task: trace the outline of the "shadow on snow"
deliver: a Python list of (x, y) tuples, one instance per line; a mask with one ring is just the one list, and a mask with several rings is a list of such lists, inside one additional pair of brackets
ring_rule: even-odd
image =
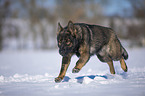
[(89, 75), (85, 76), (81, 76), (74, 78), (77, 79), (77, 83), (78, 83), (82, 84), (84, 80), (85, 77), (87, 77), (91, 79), (94, 79), (96, 77), (101, 77), (105, 79), (107, 79), (109, 78), (105, 75)]
[[(84, 79), (84, 77), (89, 77), (87, 78), (94, 79), (96, 77), (101, 77), (107, 79), (109, 78), (105, 75), (87, 75), (85, 76), (79, 76), (75, 78), (77, 80), (77, 84), (78, 83), (82, 84)], [(65, 76), (62, 82), (69, 82), (69, 81), (71, 78), (67, 76)]]
[[(127, 79), (127, 75), (128, 76), (126, 72), (122, 72), (124, 73), (118, 73), (115, 75), (108, 74), (104, 75), (91, 75), (79, 76), (75, 78), (77, 80), (77, 84), (78, 83), (82, 84), (84, 80), (85, 77), (87, 77), (93, 80), (94, 80), (95, 77), (100, 77), (106, 79), (114, 79), (116, 75), (117, 76), (118, 75), (122, 77), (122, 79)], [(71, 78), (67, 76), (65, 76), (62, 82), (69, 82), (69, 81)]]

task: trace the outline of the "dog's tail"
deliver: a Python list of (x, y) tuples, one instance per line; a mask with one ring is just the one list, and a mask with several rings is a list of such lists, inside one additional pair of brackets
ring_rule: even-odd
[(126, 61), (128, 58), (128, 54), (126, 50), (122, 47), (123, 51), (123, 54), (122, 55)]

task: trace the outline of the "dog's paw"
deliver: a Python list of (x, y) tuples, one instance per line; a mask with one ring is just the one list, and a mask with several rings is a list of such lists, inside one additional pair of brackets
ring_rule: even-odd
[(125, 67), (124, 72), (127, 72), (128, 70), (127, 65), (126, 68)]
[(73, 68), (72, 73), (77, 73), (81, 70), (80, 69), (76, 68)]
[(62, 78), (58, 77), (56, 79), (55, 77), (55, 82), (58, 83), (60, 83), (62, 80)]

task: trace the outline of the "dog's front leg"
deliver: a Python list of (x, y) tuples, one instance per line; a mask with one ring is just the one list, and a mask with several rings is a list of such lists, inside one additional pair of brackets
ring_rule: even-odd
[(62, 81), (66, 73), (68, 67), (70, 63), (71, 57), (73, 55), (68, 55), (70, 56), (64, 57), (62, 59), (62, 64), (60, 72), (58, 77), (56, 79), (55, 77), (55, 82), (57, 82), (57, 83)]
[(90, 56), (88, 51), (84, 51), (86, 52), (82, 52), (80, 55), (80, 57), (76, 64), (77, 65), (73, 68), (72, 73), (78, 73), (81, 69), (87, 62), (89, 60)]

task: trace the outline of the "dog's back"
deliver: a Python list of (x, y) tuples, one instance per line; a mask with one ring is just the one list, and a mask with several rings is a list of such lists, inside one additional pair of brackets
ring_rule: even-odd
[(114, 31), (110, 28), (97, 25), (93, 25), (82, 23), (77, 23), (73, 24), (77, 27), (78, 26), (80, 26), (81, 30), (82, 31), (77, 33), (83, 36), (82, 37), (83, 41), (87, 43), (90, 49), (89, 48), (90, 52), (90, 55), (92, 55), (96, 54), (101, 61), (103, 62), (107, 62), (111, 60), (115, 60), (116, 61), (121, 59), (122, 57), (123, 56), (125, 60), (128, 59), (128, 54), (121, 44), (117, 36)]

